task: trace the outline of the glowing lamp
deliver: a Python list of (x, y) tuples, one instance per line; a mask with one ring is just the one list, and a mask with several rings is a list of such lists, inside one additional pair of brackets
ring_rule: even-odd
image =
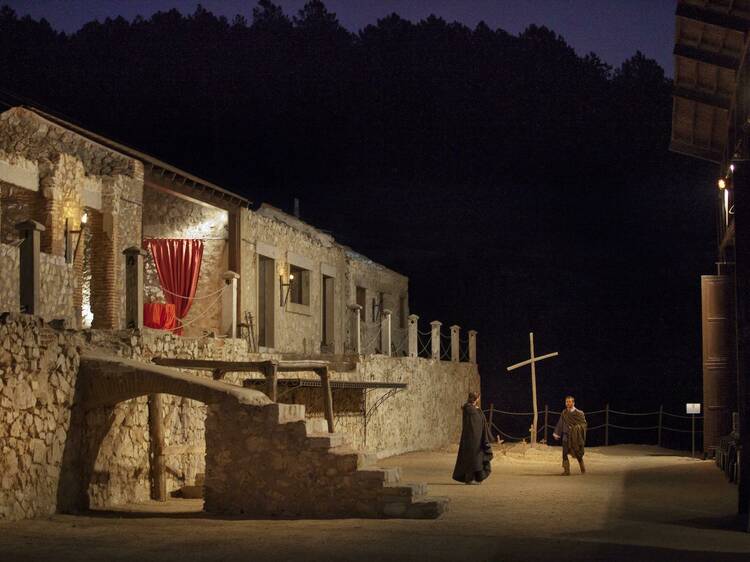
[(727, 185), (726, 179), (724, 178), (719, 178), (717, 183), (720, 190), (722, 190), (726, 189)]

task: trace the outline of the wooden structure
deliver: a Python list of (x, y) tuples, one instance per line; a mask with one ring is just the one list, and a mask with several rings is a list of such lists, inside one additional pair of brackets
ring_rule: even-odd
[(537, 440), (538, 414), (537, 394), (536, 383), (536, 363), (543, 360), (557, 356), (559, 352), (555, 352), (541, 356), (535, 357), (533, 332), (529, 333), (530, 351), (530, 359), (521, 362), (507, 367), (508, 372), (527, 365), (531, 365), (532, 402), (533, 400), (533, 420), (530, 439), (532, 444), (536, 444)]
[[(709, 443), (729, 427), (732, 405), (736, 403), (739, 419), (739, 491), (738, 512), (750, 516), (750, 331), (750, 221), (743, 223), (743, 216), (734, 213), (735, 209), (748, 209), (743, 200), (750, 191), (750, 82), (748, 59), (750, 41), (750, 0), (679, 0), (676, 11), (674, 101), (670, 149), (674, 151), (715, 163), (717, 167), (716, 206), (719, 245), (717, 249), (718, 274), (703, 282), (704, 382), (704, 407)], [(750, 531), (750, 518), (745, 524)]]
[(292, 361), (275, 359), (256, 361), (224, 361), (164, 358), (158, 357), (153, 360), (158, 365), (185, 369), (204, 370), (212, 371), (214, 380), (220, 380), (227, 372), (253, 372), (263, 374), (266, 380), (266, 393), (272, 401), (277, 402), (279, 373), (290, 372), (310, 371), (318, 375), (324, 395), (324, 410), (329, 433), (334, 433), (333, 405), (330, 378), (329, 365), (328, 361), (308, 360), (298, 360)]

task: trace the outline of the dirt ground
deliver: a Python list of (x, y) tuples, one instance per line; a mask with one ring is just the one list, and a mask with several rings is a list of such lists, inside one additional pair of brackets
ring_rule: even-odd
[(559, 448), (534, 450), (518, 446), (496, 451), (492, 477), (480, 486), (467, 486), (450, 480), (455, 453), (447, 451), (408, 454), (382, 461), (380, 466), (402, 466), (405, 481), (427, 481), (431, 494), (451, 497), (450, 510), (439, 520), (243, 520), (212, 517), (200, 512), (200, 500), (171, 500), (165, 504), (148, 504), (79, 516), (57, 515), (48, 519), (18, 522), (0, 522), (0, 561), (52, 560), (56, 562), (95, 560), (180, 561), (243, 560), (393, 560), (448, 561), (615, 560), (746, 561), (750, 559), (750, 534), (741, 532), (735, 515), (736, 491), (711, 461), (693, 460), (656, 447), (620, 446), (587, 450), (588, 473), (582, 477), (574, 466), (572, 477), (560, 477)]

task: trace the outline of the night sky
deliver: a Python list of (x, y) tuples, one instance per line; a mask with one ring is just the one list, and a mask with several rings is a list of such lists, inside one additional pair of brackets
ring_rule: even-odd
[[(416, 21), (434, 14), (448, 21), (458, 21), (473, 27), (481, 20), (492, 28), (501, 28), (513, 34), (519, 33), (530, 24), (545, 25), (560, 34), (582, 55), (592, 51), (612, 66), (617, 66), (637, 50), (658, 61), (668, 76), (672, 75), (675, 0), (390, 0), (326, 0), (326, 7), (336, 14), (343, 26), (355, 31), (395, 11), (404, 18)], [(192, 13), (198, 3), (191, 0), (2, 0), (20, 14), (29, 14), (35, 18), (45, 17), (56, 29), (73, 32), (92, 19), (120, 16), (131, 19), (137, 15), (147, 17), (157, 11), (176, 8), (185, 13)], [(256, 3), (252, 0), (204, 0), (201, 4), (213, 13), (231, 18), (238, 13), (249, 18)], [(296, 14), (306, 0), (275, 0), (287, 14)]]

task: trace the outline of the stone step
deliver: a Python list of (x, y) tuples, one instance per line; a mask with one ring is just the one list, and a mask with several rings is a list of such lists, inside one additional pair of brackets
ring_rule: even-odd
[(316, 449), (328, 449), (342, 446), (348, 444), (348, 441), (346, 437), (343, 433), (308, 433), (307, 436), (306, 444), (309, 448)]
[(427, 483), (394, 483), (392, 484), (385, 484), (380, 491), (380, 497), (381, 501), (386, 502), (394, 501), (399, 502), (416, 500), (424, 497), (427, 493)]
[(307, 418), (305, 422), (308, 434), (326, 433), (328, 429), (327, 421), (323, 418), (314, 417), (316, 418)]
[(340, 469), (349, 472), (354, 472), (360, 469), (371, 467), (377, 463), (377, 457), (376, 453), (359, 451), (347, 445), (329, 449), (328, 453), (338, 457)]
[(412, 519), (434, 519), (439, 517), (448, 510), (449, 498), (436, 496), (414, 501), (406, 510), (405, 517)]
[(372, 467), (357, 471), (355, 474), (355, 479), (363, 483), (384, 484), (395, 484), (399, 482), (401, 477), (401, 471), (399, 467), (385, 468)]
[(266, 406), (274, 423), (283, 424), (295, 422), (301, 422), (305, 423), (305, 406), (301, 404), (294, 404), (274, 403)]

